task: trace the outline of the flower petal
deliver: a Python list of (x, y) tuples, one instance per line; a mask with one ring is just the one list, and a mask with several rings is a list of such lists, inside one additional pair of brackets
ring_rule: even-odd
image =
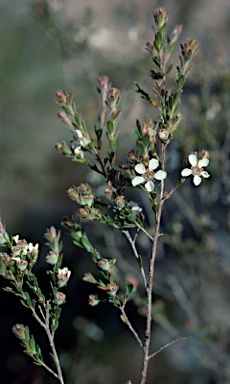
[(198, 186), (201, 182), (202, 180), (200, 176), (195, 175), (193, 179), (193, 182), (195, 186)]
[(74, 153), (77, 155), (82, 153), (83, 154), (81, 147), (82, 146), (79, 146), (75, 148)]
[(148, 192), (152, 192), (154, 188), (154, 183), (152, 181), (148, 181), (145, 185), (145, 187)]
[(201, 174), (204, 178), (209, 178), (210, 176), (210, 174), (206, 171), (202, 171)]
[(154, 158), (150, 160), (149, 163), (149, 170), (152, 171), (156, 169), (159, 165), (159, 161), (156, 159)]
[(206, 167), (209, 163), (209, 159), (208, 158), (204, 158), (198, 161), (198, 167)]
[(162, 180), (166, 178), (167, 177), (167, 173), (165, 171), (161, 170), (160, 170), (156, 172), (154, 176), (155, 179), (158, 180)]
[(83, 138), (82, 132), (80, 130), (76, 129), (75, 131), (79, 139)]
[(188, 158), (190, 163), (192, 166), (196, 166), (198, 161), (197, 155), (193, 154), (190, 154)]
[(144, 178), (140, 176), (136, 176), (131, 182), (133, 186), (139, 185), (140, 184), (144, 182), (146, 180)]
[(186, 177), (192, 174), (192, 170), (188, 168), (186, 168), (182, 170), (181, 173), (182, 177)]
[(135, 167), (135, 171), (140, 174), (144, 174), (146, 171), (146, 170), (145, 166), (141, 163), (137, 164)]

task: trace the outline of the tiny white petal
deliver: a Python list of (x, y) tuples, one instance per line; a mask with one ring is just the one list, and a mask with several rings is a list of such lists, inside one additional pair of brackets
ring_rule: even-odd
[(188, 168), (186, 168), (182, 170), (181, 173), (182, 177), (186, 177), (192, 174), (192, 170)]
[(31, 252), (33, 251), (34, 247), (32, 243), (29, 243), (28, 246), (28, 251)]
[(155, 179), (158, 180), (162, 180), (166, 178), (167, 177), (167, 173), (165, 171), (161, 170), (160, 170), (156, 172), (154, 176)]
[(22, 251), (23, 255), (27, 255), (28, 249), (28, 245), (24, 246), (24, 247)]
[(144, 182), (146, 180), (144, 178), (140, 176), (137, 176), (131, 181), (133, 186), (139, 185), (140, 184)]
[(204, 158), (198, 161), (198, 167), (206, 167), (209, 163), (209, 159), (208, 158)]
[(18, 257), (12, 257), (11, 259), (17, 262), (20, 262), (22, 260)]
[(135, 206), (130, 209), (134, 212), (142, 212), (142, 208), (139, 207), (139, 206)]
[(82, 132), (80, 130), (76, 130), (77, 135), (79, 139), (83, 138)]
[(140, 174), (144, 174), (146, 171), (146, 170), (145, 166), (141, 163), (137, 164), (135, 167), (135, 171)]
[(150, 160), (149, 163), (149, 170), (152, 171), (156, 169), (159, 165), (159, 161), (156, 159), (154, 158)]
[(203, 171), (202, 173), (201, 171), (201, 175), (205, 178), (209, 178), (210, 176), (210, 175), (207, 171)]
[(14, 243), (17, 243), (19, 239), (19, 235), (16, 235), (11, 238), (16, 242)]
[(200, 176), (195, 175), (193, 179), (193, 182), (195, 186), (198, 186), (201, 182), (202, 180)]
[(75, 148), (74, 152), (76, 155), (82, 153), (83, 155), (82, 149), (81, 151), (81, 146), (79, 146)]
[(154, 188), (154, 183), (152, 181), (148, 181), (145, 185), (145, 187), (148, 192), (152, 192)]
[(197, 155), (193, 154), (190, 154), (188, 158), (190, 163), (192, 166), (196, 166), (197, 164), (198, 158), (197, 160)]

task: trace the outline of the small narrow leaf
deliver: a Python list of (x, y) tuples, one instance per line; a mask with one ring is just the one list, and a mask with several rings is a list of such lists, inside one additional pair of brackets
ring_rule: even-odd
[(142, 134), (142, 130), (141, 125), (138, 119), (136, 121), (137, 130), (141, 138)]
[(122, 314), (121, 313), (120, 318), (122, 321), (123, 322), (126, 324), (127, 323), (126, 320), (125, 316)]

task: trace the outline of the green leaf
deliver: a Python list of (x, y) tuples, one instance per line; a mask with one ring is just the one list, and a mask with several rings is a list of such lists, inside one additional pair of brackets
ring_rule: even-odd
[(132, 133), (135, 141), (139, 139), (140, 137), (137, 131), (135, 130), (133, 130)]
[(114, 126), (113, 121), (109, 120), (107, 123), (107, 127), (109, 134), (113, 134), (115, 126), (114, 128)]
[(145, 154), (146, 150), (144, 143), (140, 140), (139, 139), (136, 143), (137, 148), (140, 153), (141, 154)]
[(181, 89), (183, 85), (185, 80), (185, 76), (183, 75), (181, 75), (178, 80), (177, 83), (178, 88)]
[(160, 61), (159, 57), (155, 56), (154, 58), (153, 56), (153, 62), (158, 66), (156, 67), (160, 67)]
[(137, 132), (139, 133), (139, 137), (142, 137), (142, 130), (141, 125), (138, 119), (136, 120)]
[(149, 147), (148, 146), (150, 142), (150, 140), (149, 136), (145, 135), (144, 137), (143, 135), (142, 141), (145, 147)]
[(103, 130), (99, 128), (96, 126), (95, 127), (95, 131), (97, 138), (98, 142), (100, 140), (102, 136)]
[(139, 255), (138, 259), (137, 259), (140, 270), (144, 269), (143, 268), (143, 265), (142, 258), (139, 254), (138, 257)]
[(160, 47), (158, 45), (156, 41), (154, 41), (154, 46), (158, 53), (160, 51)]
[(30, 342), (30, 344), (29, 342), (32, 351), (35, 352), (36, 350), (36, 345), (35, 341), (33, 337), (31, 337)]
[(173, 103), (174, 99), (173, 96), (169, 96), (168, 102), (169, 106), (169, 109), (172, 110), (173, 108)]
[(166, 72), (166, 74), (169, 74), (171, 71), (173, 67), (173, 63), (171, 63), (168, 68)]
[(181, 71), (180, 66), (177, 66), (176, 69), (176, 80), (177, 82), (180, 77)]
[(112, 139), (114, 140), (111, 140), (110, 145), (111, 150), (114, 151), (116, 148), (116, 139)]
[[(173, 50), (173, 47), (169, 42), (166, 48), (166, 54), (169, 55), (171, 54)], [(168, 71), (167, 73), (169, 73)]]
[(175, 96), (174, 99), (174, 103), (172, 104), (176, 105), (179, 101), (181, 96), (181, 91), (178, 91)]
[(87, 235), (83, 236), (82, 235), (81, 242), (82, 246), (89, 252), (93, 250), (92, 244), (90, 243), (86, 236)]
[(53, 354), (51, 353), (50, 352), (50, 356), (56, 367), (57, 363), (57, 362)]
[(22, 299), (20, 301), (22, 305), (26, 307), (27, 308), (29, 308), (28, 304)]
[(157, 32), (156, 36), (155, 37), (155, 41), (157, 45), (159, 47), (159, 51), (162, 47), (162, 45), (163, 37), (161, 33), (162, 32)]

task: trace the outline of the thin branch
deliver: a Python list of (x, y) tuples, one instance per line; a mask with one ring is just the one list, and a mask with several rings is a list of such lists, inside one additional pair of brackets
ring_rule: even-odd
[(165, 345), (159, 349), (155, 352), (153, 353), (149, 356), (149, 360), (154, 357), (162, 351), (168, 347), (179, 341), (180, 341), (184, 340), (189, 339), (192, 337), (190, 336), (186, 337), (183, 337), (176, 339)]
[(42, 366), (48, 371), (55, 377), (58, 379), (59, 379), (59, 378), (58, 374), (54, 372), (51, 368), (48, 368), (50, 367), (46, 365), (43, 361), (40, 360), (38, 361), (41, 366)]
[(43, 362), (39, 360), (39, 363), (57, 378), (58, 378), (61, 384), (64, 384), (64, 382), (61, 369), (58, 355), (55, 348), (54, 339), (50, 331), (49, 324), (49, 312), (46, 308), (46, 314), (45, 318), (44, 315), (41, 310), (40, 306), (39, 305), (39, 309), (42, 314), (43, 318), (44, 316), (45, 323), (43, 322), (37, 314), (34, 308), (30, 306), (31, 312), (32, 310), (33, 315), (38, 322), (45, 330), (49, 340), (51, 349), (53, 353), (58, 374), (57, 374), (51, 369)]
[(44, 320), (46, 319), (44, 313), (43, 314), (42, 309), (40, 305), (38, 307), (41, 314)]
[(120, 309), (125, 321), (125, 325), (126, 323), (128, 327), (133, 334), (137, 341), (143, 350), (143, 344), (139, 337), (137, 333), (134, 329), (127, 316), (123, 305), (121, 308), (120, 306)]
[(31, 311), (32, 311), (33, 315), (39, 324), (45, 329), (46, 329), (46, 324), (44, 323), (43, 322), (37, 314), (34, 308), (32, 307), (30, 307)]
[(145, 233), (148, 238), (152, 241), (154, 241), (154, 238), (145, 230), (146, 229), (142, 227), (139, 223), (135, 221), (135, 224), (139, 229), (140, 230)]
[[(132, 238), (129, 232), (130, 231), (125, 230), (121, 231), (123, 232), (130, 244), (134, 254), (137, 260), (141, 259), (140, 258), (140, 254), (139, 256), (137, 249), (136, 248), (135, 242)], [(140, 266), (140, 270), (143, 278), (145, 288), (147, 289), (147, 282), (144, 269), (143, 270), (143, 266)], [(135, 239), (136, 241), (136, 238)]]
[(58, 374), (58, 377), (61, 384), (64, 384), (64, 381), (60, 364), (58, 355), (55, 347), (54, 340), (54, 339), (50, 331), (49, 324), (49, 313), (47, 309), (46, 314), (46, 331), (48, 338), (50, 342), (50, 346), (52, 350)]

